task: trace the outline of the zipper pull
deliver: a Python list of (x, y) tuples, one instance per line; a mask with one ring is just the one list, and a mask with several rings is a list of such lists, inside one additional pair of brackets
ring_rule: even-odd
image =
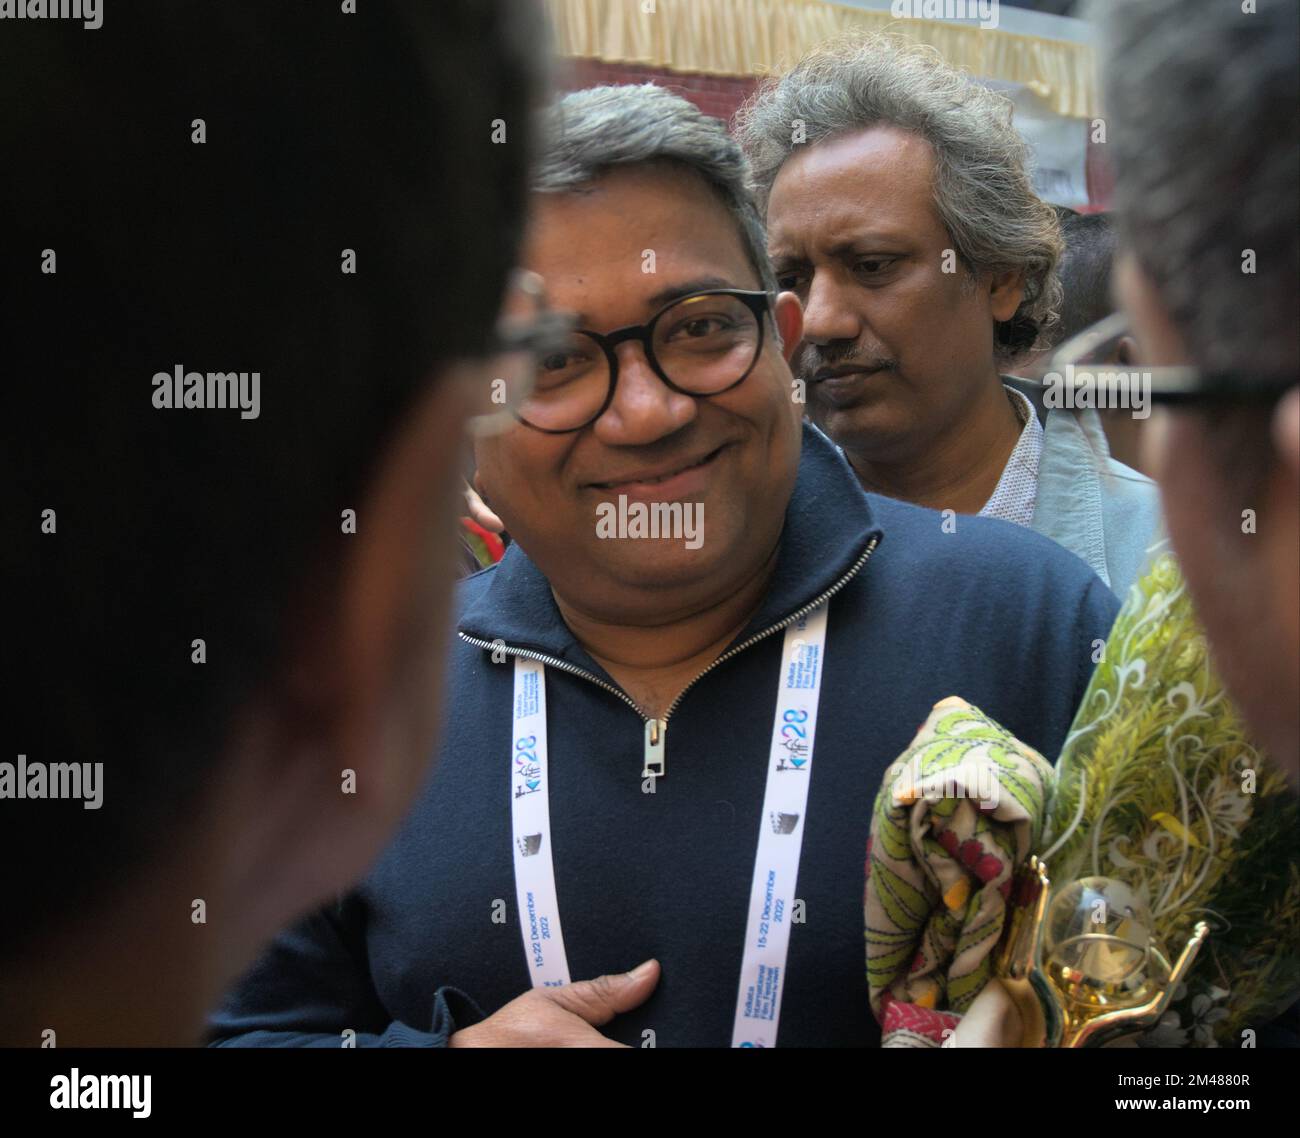
[(644, 767), (641, 778), (651, 777), (656, 778), (665, 776), (665, 750), (666, 720), (654, 718), (645, 721)]

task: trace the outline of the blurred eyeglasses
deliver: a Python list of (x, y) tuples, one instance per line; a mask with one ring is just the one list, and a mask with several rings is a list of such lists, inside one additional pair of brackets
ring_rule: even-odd
[(572, 317), (551, 310), (546, 301), (543, 279), (536, 273), (517, 268), (509, 276), (500, 317), (490, 344), (485, 369), (488, 382), (482, 389), (482, 410), (468, 419), (467, 428), (471, 436), (484, 437), (500, 433), (516, 425), (518, 411), (531, 392), (541, 358), (565, 347), (575, 322)]
[(1151, 366), (1113, 362), (1120, 340), (1132, 334), (1126, 313), (1114, 313), (1063, 343), (1052, 356), (1040, 382), (1070, 384), (1073, 378), (1079, 387), (1099, 381), (1106, 376), (1142, 377), (1144, 386), (1149, 383), (1149, 398), (1154, 403), (1176, 406), (1206, 404), (1274, 401), (1300, 381), (1296, 375), (1261, 375), (1248, 372), (1211, 372), (1192, 366)]

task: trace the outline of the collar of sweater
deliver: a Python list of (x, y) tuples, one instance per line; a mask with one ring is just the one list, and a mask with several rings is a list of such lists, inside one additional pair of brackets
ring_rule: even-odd
[[(820, 431), (805, 422), (796, 484), (786, 511), (777, 562), (766, 595), (748, 624), (733, 641), (733, 646), (784, 621), (831, 589), (859, 565), (870, 544), (884, 536), (872, 513), (869, 496), (865, 495), (845, 459)], [(505, 647), (539, 652), (601, 676), (604, 672), (583, 649), (561, 617), (546, 578), (516, 542), (498, 564), (469, 580), (480, 585), (468, 595), (457, 625), (459, 635), (478, 641), (503, 642)], [(763, 508), (764, 503), (754, 502), (753, 509)]]

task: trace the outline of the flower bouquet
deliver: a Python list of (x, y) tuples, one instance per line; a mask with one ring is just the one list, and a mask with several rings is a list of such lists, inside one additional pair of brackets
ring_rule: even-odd
[(1251, 1046), (1255, 1032), (1300, 995), (1300, 804), (1278, 769), (1253, 746), (1210, 664), (1206, 642), (1175, 560), (1162, 550), (1134, 586), (1106, 644), (1058, 761), (1040, 852), (1019, 882), (1021, 892), (1000, 963), (1000, 976), (1035, 990), (1044, 1013), (1040, 1042), (1067, 1046), (1102, 1041), (1138, 1027), (1147, 1030), (1136, 1040), (1144, 1046)]

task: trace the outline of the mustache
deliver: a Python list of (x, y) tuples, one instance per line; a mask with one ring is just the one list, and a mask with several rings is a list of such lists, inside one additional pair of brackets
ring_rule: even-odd
[(885, 356), (862, 351), (857, 344), (849, 343), (841, 346), (835, 345), (820, 346), (813, 344), (805, 344), (799, 350), (794, 360), (796, 376), (808, 383), (816, 382), (816, 374), (823, 369), (851, 366), (869, 370), (888, 369), (896, 366), (896, 361)]

